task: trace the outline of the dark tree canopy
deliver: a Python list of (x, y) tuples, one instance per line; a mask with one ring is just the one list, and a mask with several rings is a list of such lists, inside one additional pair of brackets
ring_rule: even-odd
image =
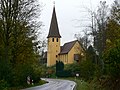
[(4, 80), (10, 85), (8, 86), (13, 86), (22, 85), (26, 84), (26, 77), (29, 75), (33, 76), (34, 72), (35, 71), (33, 66), (37, 63), (38, 63), (39, 57), (38, 53), (37, 46), (39, 43), (37, 39), (38, 31), (38, 29), (40, 29), (42, 24), (40, 21), (38, 24), (37, 18), (38, 20), (41, 10), (41, 9), (36, 0), (0, 0), (0, 42), (1, 40), (0, 47), (0, 81), (3, 80)]

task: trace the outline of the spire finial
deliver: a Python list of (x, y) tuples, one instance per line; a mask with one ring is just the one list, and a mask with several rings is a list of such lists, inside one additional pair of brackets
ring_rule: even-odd
[(55, 1), (53, 1), (53, 4), (55, 8)]

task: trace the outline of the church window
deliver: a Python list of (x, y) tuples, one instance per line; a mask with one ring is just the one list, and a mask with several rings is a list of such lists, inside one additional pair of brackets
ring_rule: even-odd
[(57, 41), (58, 43), (58, 39), (57, 37)]
[(74, 54), (74, 60), (78, 62), (80, 59), (80, 54)]
[(57, 54), (56, 57), (57, 59)]
[(54, 38), (52, 38), (52, 42), (54, 42)]

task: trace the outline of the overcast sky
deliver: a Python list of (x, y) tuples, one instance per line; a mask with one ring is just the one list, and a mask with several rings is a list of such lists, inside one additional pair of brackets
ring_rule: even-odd
[[(89, 20), (90, 16), (89, 14), (85, 8), (88, 8), (93, 10), (93, 11), (97, 10), (97, 8), (99, 4), (100, 1), (105, 1), (103, 0), (39, 0), (39, 2), (42, 2), (44, 6), (43, 9), (41, 16), (41, 20), (45, 26), (42, 29), (43, 37), (46, 38), (48, 34), (51, 20), (53, 8), (54, 4), (53, 6), (53, 1), (55, 1), (55, 4), (57, 19), (60, 33), (62, 37), (61, 39), (61, 43), (62, 45), (67, 42), (74, 40), (75, 40), (74, 35), (74, 34), (78, 33), (82, 33), (82, 30), (84, 30), (86, 25), (87, 27), (90, 23), (90, 18)], [(112, 4), (114, 0), (106, 0), (107, 4), (111, 5)]]

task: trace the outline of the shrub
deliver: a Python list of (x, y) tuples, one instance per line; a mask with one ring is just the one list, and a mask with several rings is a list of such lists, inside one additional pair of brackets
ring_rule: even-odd
[(0, 80), (0, 90), (7, 90), (8, 87), (8, 83), (4, 80)]
[(71, 77), (72, 75), (70, 71), (64, 70), (62, 71), (57, 71), (56, 74), (57, 77)]
[(80, 64), (80, 76), (86, 80), (92, 79), (94, 77), (95, 69), (95, 65), (89, 60), (87, 60), (83, 62)]

